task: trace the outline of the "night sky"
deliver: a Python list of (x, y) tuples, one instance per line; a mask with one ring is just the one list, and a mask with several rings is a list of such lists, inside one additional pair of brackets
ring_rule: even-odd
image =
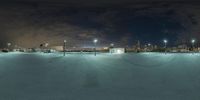
[(187, 43), (191, 38), (200, 39), (200, 1), (184, 0), (67, 0), (69, 1), (61, 0), (8, 0), (0, 3), (0, 47), (5, 47), (6, 43), (10, 42), (15, 45), (18, 45), (24, 47), (38, 47), (42, 43), (48, 42), (51, 46), (58, 45), (62, 45), (63, 40), (66, 39), (68, 43), (68, 46), (77, 46), (84, 47), (91, 46), (94, 38), (99, 38), (99, 46), (106, 46), (112, 43), (119, 46), (133, 46), (139, 39), (142, 44), (149, 43), (161, 45), (164, 38), (168, 39), (170, 45), (175, 45), (183, 43)]

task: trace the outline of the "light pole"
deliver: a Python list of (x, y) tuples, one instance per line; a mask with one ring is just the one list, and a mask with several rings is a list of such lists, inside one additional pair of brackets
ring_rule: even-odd
[(64, 40), (63, 43), (64, 41), (63, 47), (63, 51), (65, 57), (66, 47), (66, 42), (68, 41)]
[(194, 52), (194, 45), (196, 41), (197, 40), (193, 39), (191, 41), (192, 45), (192, 49)]
[(114, 48), (114, 43), (111, 43), (110, 46), (110, 53), (112, 54), (113, 53), (112, 49)]
[(95, 57), (96, 55), (96, 45), (98, 41), (99, 40), (95, 39), (93, 40), (95, 47), (94, 49), (95, 53)]
[(7, 43), (8, 49), (9, 51), (10, 49), (11, 43)]
[(165, 39), (163, 40), (165, 47), (165, 55), (166, 53), (167, 45), (168, 41)]
[(151, 43), (148, 43), (148, 48), (149, 52), (150, 52), (152, 48), (151, 47)]
[(46, 43), (44, 44), (45, 48), (45, 52), (49, 53), (50, 51), (48, 49), (49, 43)]

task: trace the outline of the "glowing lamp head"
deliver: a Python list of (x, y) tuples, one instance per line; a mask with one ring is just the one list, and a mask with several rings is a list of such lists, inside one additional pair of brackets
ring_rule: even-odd
[(11, 43), (7, 43), (8, 46), (11, 46)]
[(165, 45), (168, 41), (166, 39), (162, 41), (165, 43)]
[(194, 39), (192, 39), (191, 42), (194, 43), (197, 41)]
[(65, 43), (68, 41), (64, 40), (64, 44)]
[(45, 43), (45, 47), (47, 47), (49, 44), (50, 43)]
[(114, 44), (113, 43), (110, 44), (113, 48)]
[(99, 41), (96, 39), (94, 39), (93, 42), (96, 43)]
[(150, 42), (149, 44), (148, 42), (148, 46), (151, 46)]

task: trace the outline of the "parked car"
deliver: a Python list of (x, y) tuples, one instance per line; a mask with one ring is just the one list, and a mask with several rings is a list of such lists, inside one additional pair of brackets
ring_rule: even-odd
[(51, 53), (51, 50), (44, 50), (44, 53)]
[(9, 52), (10, 51), (6, 49), (2, 49), (4, 50), (0, 50), (5, 53)]

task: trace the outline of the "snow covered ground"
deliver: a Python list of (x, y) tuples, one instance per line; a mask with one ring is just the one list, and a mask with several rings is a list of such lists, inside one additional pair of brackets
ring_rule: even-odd
[(200, 54), (185, 54), (173, 53), (169, 54), (157, 53), (142, 53), (138, 54), (134, 53), (122, 54), (110, 54), (102, 53), (95, 56), (91, 53), (83, 54), (85, 53), (70, 53), (63, 57), (61, 53), (50, 54), (38, 53), (0, 53), (0, 100), (200, 100)]

